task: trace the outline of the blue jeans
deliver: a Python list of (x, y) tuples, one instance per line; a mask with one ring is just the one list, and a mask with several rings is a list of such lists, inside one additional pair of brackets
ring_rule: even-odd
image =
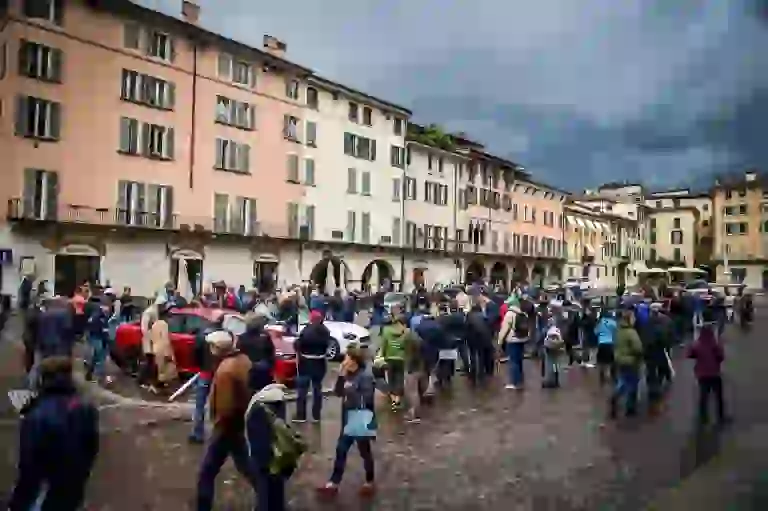
[(371, 446), (371, 438), (356, 438), (341, 434), (337, 442), (336, 454), (330, 481), (336, 484), (340, 484), (345, 470), (348, 452), (354, 443), (357, 443), (358, 449), (363, 460), (366, 482), (370, 483), (374, 481), (374, 461)]
[(97, 379), (102, 379), (105, 375), (105, 363), (108, 350), (107, 345), (108, 340), (106, 336), (90, 333), (87, 336), (88, 343), (91, 349), (89, 364), (89, 368)]
[(299, 361), (299, 373), (297, 377), (297, 387), (296, 418), (300, 420), (306, 420), (306, 415), (307, 397), (309, 392), (310, 384), (312, 388), (312, 416), (314, 420), (320, 420), (321, 416), (322, 402), (323, 398), (322, 391), (322, 385), (324, 377), (326, 373), (326, 359), (308, 359), (304, 358)]
[(232, 457), (235, 467), (250, 483), (255, 492), (258, 487), (258, 478), (251, 466), (244, 434), (213, 434), (203, 459), (197, 483), (197, 511), (212, 511), (215, 493), (215, 480), (228, 457)]
[(524, 381), (523, 363), (525, 343), (523, 342), (507, 342), (506, 347), (506, 353), (509, 358), (508, 364), (509, 378), (509, 383), (516, 386), (522, 385)]
[(205, 407), (210, 391), (210, 384), (211, 382), (209, 378), (198, 377), (195, 389), (195, 407), (193, 415), (193, 428), (191, 436), (198, 440), (203, 440), (205, 435), (204, 429), (205, 425)]
[(639, 372), (638, 368), (629, 366), (619, 366), (617, 372), (617, 379), (612, 398), (612, 414), (615, 414), (615, 410), (618, 405), (618, 402), (622, 397), (626, 399), (625, 410), (628, 415), (634, 414), (636, 410), (637, 398), (639, 383)]

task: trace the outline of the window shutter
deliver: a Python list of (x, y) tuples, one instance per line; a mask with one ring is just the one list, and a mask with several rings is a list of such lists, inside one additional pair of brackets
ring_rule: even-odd
[(299, 177), (299, 159), (298, 155), (294, 154), (288, 154), (287, 157), (287, 179), (289, 182), (298, 183), (300, 178)]
[(164, 144), (165, 153), (165, 157), (169, 159), (174, 159), (175, 147), (175, 132), (174, 128), (170, 127), (166, 129), (165, 146)]
[(307, 227), (308, 235), (308, 239), (314, 239), (315, 210), (315, 206), (313, 205), (306, 206), (305, 214), (306, 220), (305, 224)]
[(169, 60), (172, 64), (174, 61), (176, 56), (175, 53), (174, 41), (172, 37), (168, 36), (166, 44), (166, 49)]
[(362, 174), (361, 193), (364, 195), (370, 195), (371, 192), (370, 187), (371, 189), (370, 176), (370, 172), (363, 172)]
[(240, 162), (241, 166), (240, 168), (242, 172), (246, 173), (250, 173), (250, 146), (246, 144), (242, 144), (240, 147)]
[(149, 156), (150, 152), (150, 123), (141, 123), (141, 129), (140, 144), (141, 148), (140, 153), (145, 156)]
[(120, 121), (119, 138), (119, 150), (123, 152), (130, 153), (131, 151), (131, 127), (132, 119), (124, 117), (121, 117)]
[(356, 215), (354, 211), (348, 211), (347, 228), (347, 236), (350, 242), (354, 242), (355, 240)]
[(400, 245), (401, 229), (401, 219), (398, 217), (393, 218), (392, 239), (392, 244), (397, 246)]
[(50, 137), (56, 140), (60, 139), (61, 133), (61, 107), (60, 103), (52, 102), (49, 103), (50, 113)]
[(147, 212), (145, 225), (154, 226), (160, 226), (160, 192), (161, 186), (150, 183), (147, 187)]
[(355, 168), (348, 168), (348, 180), (347, 193), (357, 193), (356, 172)]
[(55, 220), (58, 216), (58, 197), (59, 193), (58, 176), (57, 172), (46, 172), (45, 175), (46, 179), (45, 183), (46, 187), (46, 209), (45, 220)]
[(362, 214), (362, 242), (366, 244), (370, 244), (370, 213), (366, 212)]
[(348, 133), (344, 133), (344, 153), (347, 155), (354, 156), (354, 149), (355, 143), (353, 134)]
[(64, 19), (64, 0), (52, 0), (54, 7), (54, 15), (53, 22), (57, 25), (62, 26)]
[(226, 54), (220, 53), (218, 57), (218, 77), (224, 79), (231, 80), (232, 57)]
[(35, 210), (35, 202), (38, 170), (27, 168), (24, 172), (23, 206), (22, 213), (24, 217), (33, 217)]
[(229, 203), (229, 199), (227, 195), (215, 193), (214, 196), (214, 230), (217, 232), (225, 232), (227, 225), (227, 215)]
[(316, 123), (308, 121), (306, 125), (306, 141), (307, 145), (315, 146), (316, 144), (317, 128)]
[(248, 116), (247, 127), (252, 130), (256, 128), (256, 121), (255, 117), (256, 113), (255, 105), (251, 104), (248, 109)]
[(251, 236), (261, 235), (258, 228), (257, 205), (257, 201), (254, 199), (247, 199), (246, 201), (248, 206), (247, 211), (248, 216), (247, 220), (248, 232)]
[(165, 91), (164, 106), (169, 109), (173, 109), (175, 106), (175, 96), (176, 88), (174, 83), (170, 82), (165, 82), (166, 84)]
[(376, 140), (372, 139), (370, 141), (370, 161), (375, 161), (376, 159)]
[(27, 110), (28, 112), (30, 98), (27, 96), (20, 95), (17, 96), (16, 105), (15, 134), (19, 136), (28, 136), (30, 127), (28, 124), (28, 119)]
[(164, 204), (164, 221), (162, 227), (167, 229), (171, 229), (175, 227), (174, 223), (174, 205), (173, 198), (174, 200), (173, 187), (171, 186), (164, 186), (163, 189), (165, 193)]
[(312, 186), (316, 185), (315, 184), (315, 163), (314, 159), (309, 158), (305, 160), (305, 175), (304, 184)]
[(399, 202), (400, 200), (400, 195), (401, 183), (399, 178), (393, 178), (392, 185), (393, 183), (392, 194), (392, 198), (393, 202)]
[(249, 83), (251, 88), (255, 88), (257, 84), (257, 76), (256, 69), (254, 65), (249, 65)]
[(63, 56), (62, 50), (58, 49), (51, 49), (50, 64), (51, 64), (50, 75), (50, 79), (55, 82), (60, 83), (62, 82)]
[(138, 212), (139, 216), (143, 223), (146, 216), (147, 215), (143, 214), (147, 212), (146, 195), (146, 183), (136, 183), (137, 196), (136, 205), (136, 211)]
[(128, 199), (128, 190), (131, 182), (124, 180), (118, 180), (117, 202), (116, 206), (117, 210), (115, 213), (115, 220), (120, 223), (126, 223), (128, 208), (129, 210)]
[(24, 76), (28, 76), (29, 66), (31, 59), (31, 54), (32, 47), (30, 42), (24, 39), (20, 41), (19, 53), (18, 51), (18, 69), (19, 75)]
[(244, 233), (245, 219), (245, 210), (246, 198), (237, 195), (234, 202), (234, 210), (230, 218), (230, 230), (235, 233), (242, 234)]
[(288, 238), (298, 238), (298, 222), (299, 218), (298, 209), (298, 204), (294, 203), (287, 203)]
[(224, 140), (217, 138), (215, 141), (215, 167), (219, 169), (223, 169), (225, 163), (224, 144)]

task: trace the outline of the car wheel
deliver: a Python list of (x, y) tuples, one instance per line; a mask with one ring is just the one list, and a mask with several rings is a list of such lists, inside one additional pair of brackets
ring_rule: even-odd
[(338, 360), (341, 356), (341, 350), (339, 342), (333, 339), (330, 344), (326, 352), (326, 356), (328, 360), (333, 361)]

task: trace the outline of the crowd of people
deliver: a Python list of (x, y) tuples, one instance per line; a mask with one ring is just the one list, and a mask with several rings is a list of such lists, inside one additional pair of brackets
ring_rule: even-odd
[[(78, 394), (72, 379), (73, 348), (80, 338), (90, 347), (86, 375), (109, 385), (104, 366), (116, 325), (140, 316), (144, 355), (138, 381), (156, 393), (177, 377), (166, 317), (173, 306), (221, 307), (246, 312), (247, 328), (240, 336), (218, 329), (199, 332), (196, 353), (198, 368), (193, 426), (189, 441), (206, 445), (197, 482), (197, 510), (213, 509), (215, 480), (227, 457), (255, 489), (258, 510), (285, 510), (285, 485), (308, 446), (292, 424), (306, 423), (310, 389), (312, 394), (310, 421), (322, 422), (322, 383), (330, 369), (325, 355), (333, 338), (324, 323), (328, 317), (355, 322), (360, 297), (354, 294), (325, 295), (319, 288), (308, 294), (295, 288), (268, 299), (221, 286), (189, 303), (168, 284), (143, 311), (126, 288), (119, 297), (112, 288), (81, 288), (71, 299), (19, 300), (27, 327), (24, 334), (25, 365), (36, 396), (22, 411), (19, 473), (9, 509), (28, 510), (37, 502), (39, 509), (76, 510), (82, 503), (86, 483), (98, 451), (98, 412)], [(695, 375), (699, 384), (699, 423), (708, 422), (709, 399), (714, 398), (718, 422), (727, 421), (719, 370), (725, 355), (720, 341), (725, 323), (733, 318), (721, 299), (706, 303), (694, 296), (677, 294), (659, 302), (641, 295), (614, 296), (611, 305), (556, 292), (555, 296), (522, 286), (507, 293), (478, 285), (436, 295), (419, 288), (406, 304), (386, 307), (378, 293), (371, 299), (371, 326), (381, 339), (375, 351), (351, 344), (339, 369), (333, 392), (341, 398), (342, 414), (333, 468), (329, 479), (317, 489), (324, 498), (337, 494), (351, 447), (357, 445), (366, 475), (360, 494), (368, 498), (376, 492), (372, 442), (376, 436), (375, 392), (385, 393), (394, 412), (403, 410), (406, 422), (420, 423), (420, 410), (452, 383), (455, 373), (464, 374), (472, 385), (484, 385), (504, 366), (509, 391), (526, 389), (526, 357), (537, 359), (543, 388), (555, 389), (563, 385), (562, 373), (575, 365), (597, 369), (599, 382), (613, 386), (607, 394), (607, 416), (617, 418), (621, 407), (627, 416), (638, 414), (640, 380), (644, 377), (649, 413), (657, 413), (674, 376), (670, 352), (685, 343), (686, 355), (695, 360)], [(294, 344), (298, 366), (296, 408), (292, 417), (288, 418), (285, 387), (274, 382), (275, 349), (265, 327), (272, 321), (282, 321), (290, 332), (306, 321)], [(737, 302), (741, 319), (751, 321), (752, 303), (748, 295)], [(205, 406), (209, 409), (212, 431), (206, 436)]]

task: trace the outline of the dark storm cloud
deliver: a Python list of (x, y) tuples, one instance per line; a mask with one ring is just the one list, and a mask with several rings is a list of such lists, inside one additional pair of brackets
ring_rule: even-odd
[[(290, 2), (254, 2), (250, 0), (202, 0), (204, 25), (257, 46), (266, 32), (286, 40), (291, 58), (327, 76), (413, 108), (418, 122), (437, 122), (485, 142), (491, 150), (523, 164), (534, 173), (563, 187), (578, 188), (623, 177), (663, 186), (747, 165), (768, 168), (768, 151), (759, 131), (768, 113), (768, 61), (761, 55), (768, 44), (768, 10), (760, 0), (734, 0), (707, 2), (696, 0), (647, 0), (640, 2), (608, 0), (477, 0), (468, 3), (451, 0), (294, 0)], [(145, 4), (176, 14), (180, 0), (143, 0)]]

